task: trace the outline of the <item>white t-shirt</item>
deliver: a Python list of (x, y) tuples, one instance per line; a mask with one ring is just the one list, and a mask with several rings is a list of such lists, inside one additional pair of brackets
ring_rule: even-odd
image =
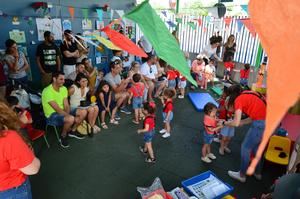
[(207, 56), (207, 58), (209, 58), (215, 54), (217, 49), (218, 48), (214, 48), (214, 50), (209, 43), (206, 47), (205, 45), (205, 47), (202, 51), (201, 54), (203, 54)]
[(87, 86), (84, 90), (83, 96), (81, 96), (81, 89), (76, 86), (77, 85), (72, 85), (72, 88), (74, 88), (74, 92), (73, 95), (70, 96), (70, 107), (73, 108), (78, 108), (76, 107), (80, 106), (80, 101), (85, 100), (86, 98), (87, 92), (88, 94), (89, 89)]
[(146, 53), (150, 53), (152, 50), (152, 46), (150, 42), (149, 43), (148, 39), (145, 38), (147, 37), (142, 36), (140, 39), (140, 44)]
[(151, 79), (155, 79), (155, 75), (158, 74), (157, 68), (156, 65), (151, 65), (151, 66), (150, 68), (148, 64), (146, 61), (143, 65), (142, 63), (140, 70), (142, 75), (143, 75)]

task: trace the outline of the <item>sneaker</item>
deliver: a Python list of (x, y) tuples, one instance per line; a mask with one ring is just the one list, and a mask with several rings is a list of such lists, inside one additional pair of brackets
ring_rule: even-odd
[(224, 149), (223, 151), (220, 147), (219, 149), (219, 153), (220, 155), (224, 155)]
[(139, 146), (139, 150), (145, 155), (149, 153), (143, 149), (145, 148), (143, 146)]
[(145, 160), (145, 162), (150, 163), (155, 163), (156, 161), (156, 159), (154, 158), (147, 157)]
[(183, 99), (185, 97), (183, 95), (179, 95), (178, 97), (179, 99)]
[(127, 114), (131, 114), (131, 111), (130, 111), (125, 107), (121, 108), (120, 107), (120, 112)]
[(231, 150), (227, 147), (225, 147), (224, 150), (226, 153), (231, 153)]
[(117, 112), (115, 115), (115, 120), (120, 120), (121, 118)]
[(261, 179), (262, 181), (262, 175), (260, 174), (254, 174), (255, 179), (260, 181)]
[(219, 143), (220, 143), (220, 139), (217, 137), (216, 137), (212, 139), (214, 140), (212, 141)]
[(208, 153), (210, 154), (207, 154), (207, 157), (214, 160), (215, 158), (216, 160), (216, 156), (212, 153)]
[(85, 137), (85, 136), (81, 134), (76, 131), (73, 131), (69, 132), (68, 136), (73, 138), (80, 139), (84, 139)]
[(163, 129), (158, 132), (161, 134), (163, 134), (167, 132), (166, 129)]
[(210, 163), (212, 162), (211, 159), (208, 158), (208, 156), (204, 157), (201, 157), (201, 159), (203, 162)]
[(232, 178), (237, 180), (243, 183), (246, 182), (246, 177), (242, 177), (240, 176), (240, 172), (239, 171), (237, 172), (232, 171), (228, 171), (228, 175)]
[(163, 138), (167, 138), (171, 136), (170, 133), (166, 132), (168, 133), (163, 134), (162, 136)]
[(67, 140), (67, 137), (61, 137), (60, 140), (60, 145), (64, 148), (69, 148), (69, 144)]

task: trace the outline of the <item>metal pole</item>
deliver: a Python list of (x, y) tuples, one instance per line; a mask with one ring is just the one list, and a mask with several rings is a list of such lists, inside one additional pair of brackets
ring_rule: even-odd
[(176, 0), (176, 14), (180, 13), (179, 12), (179, 0)]

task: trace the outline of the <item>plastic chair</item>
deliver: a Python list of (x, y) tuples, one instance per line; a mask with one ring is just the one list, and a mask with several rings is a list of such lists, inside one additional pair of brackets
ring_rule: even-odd
[(275, 136), (272, 136), (269, 142), (268, 148), (265, 154), (265, 159), (271, 162), (283, 165), (288, 165), (290, 156), (291, 139), (290, 141), (290, 139), (286, 137), (279, 136), (273, 135)]
[(48, 132), (48, 128), (51, 127), (54, 129), (58, 142), (60, 143), (60, 138), (58, 132), (57, 126), (48, 122), (48, 119), (46, 122), (46, 126), (45, 130), (47, 134)]
[(27, 128), (29, 138), (33, 141), (37, 140), (38, 138), (43, 137), (46, 144), (49, 149), (50, 147), (50, 146), (47, 139), (44, 131), (42, 130), (32, 128), (32, 125), (31, 128)]

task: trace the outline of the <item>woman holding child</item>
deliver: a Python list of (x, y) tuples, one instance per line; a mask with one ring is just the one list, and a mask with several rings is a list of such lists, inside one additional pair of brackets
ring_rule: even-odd
[[(234, 117), (232, 121), (224, 121), (223, 124), (225, 126), (238, 127), (247, 124), (251, 124), (250, 128), (247, 133), (242, 144), (241, 149), (241, 162), (240, 171), (235, 172), (231, 171), (228, 171), (228, 175), (233, 178), (242, 182), (246, 182), (246, 172), (250, 162), (250, 157), (251, 153), (256, 153), (258, 147), (262, 139), (263, 133), (265, 128), (266, 108), (266, 102), (263, 96), (259, 93), (251, 91), (242, 91), (240, 85), (233, 85), (228, 89), (229, 97), (228, 106), (234, 106)], [(259, 180), (261, 179), (261, 162), (257, 167), (255, 172), (254, 177)], [(242, 120), (242, 113), (244, 113), (249, 117)]]

